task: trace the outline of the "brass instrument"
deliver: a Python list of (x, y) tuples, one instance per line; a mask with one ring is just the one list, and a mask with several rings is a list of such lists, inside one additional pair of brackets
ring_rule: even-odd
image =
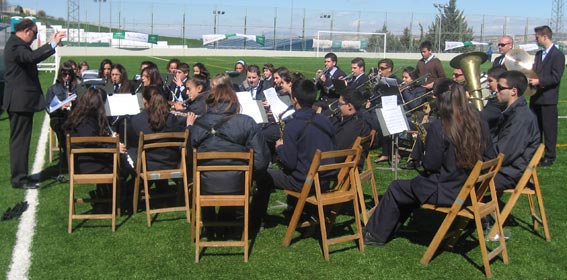
[(428, 74), (423, 75), (408, 83), (402, 83), (399, 87), (399, 92), (401, 93), (406, 90), (415, 87), (420, 86), (426, 83), (428, 78), (431, 76), (431, 73), (426, 73)]
[(458, 68), (462, 70), (465, 77), (467, 90), (475, 107), (480, 111), (484, 108), (484, 104), (482, 100), (482, 88), (480, 80), (480, 64), (484, 63), (488, 59), (488, 55), (483, 52), (472, 52), (468, 53), (464, 53), (453, 58), (450, 62), (450, 66), (454, 68)]
[(420, 137), (420, 140), (425, 144), (427, 136), (427, 131), (424, 127), (423, 124), (415, 120), (412, 121), (412, 122), (416, 127), (418, 133), (418, 137)]
[(292, 116), (288, 116), (285, 120), (284, 117), (284, 115), (289, 111), (293, 109), (294, 109), (294, 107), (293, 105), (289, 105), (287, 109), (282, 112), (278, 115), (278, 123), (280, 135), (280, 139), (283, 139), (283, 134), (285, 126), (285, 121), (292, 118)]
[(433, 99), (433, 100), (425, 102), (407, 111), (406, 112), (406, 113), (410, 113), (425, 106), (430, 106), (434, 104), (435, 103), (435, 99)]
[[(524, 50), (520, 49), (512, 49), (506, 54), (504, 64), (508, 70), (516, 70), (521, 72), (525, 75), (527, 79), (534, 79), (538, 78), (537, 74), (532, 69), (534, 58)], [(528, 83), (528, 86), (524, 92), (523, 96), (530, 97), (536, 93), (536, 87)]]

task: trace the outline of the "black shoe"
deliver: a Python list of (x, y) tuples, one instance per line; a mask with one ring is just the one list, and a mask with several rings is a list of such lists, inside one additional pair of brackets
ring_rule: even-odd
[(26, 181), (24, 182), (16, 184), (13, 184), (12, 187), (18, 189), (39, 189), (40, 187), (40, 185), (38, 181)]
[(413, 170), (418, 168), (418, 162), (413, 160), (399, 166), (400, 169), (409, 170)]
[(370, 232), (366, 231), (363, 235), (365, 245), (369, 245), (378, 247), (382, 247), (384, 246), (386, 242), (383, 241), (378, 239), (371, 234)]
[(544, 167), (550, 166), (553, 165), (554, 161), (554, 159), (548, 158), (544, 158), (540, 161), (539, 166)]

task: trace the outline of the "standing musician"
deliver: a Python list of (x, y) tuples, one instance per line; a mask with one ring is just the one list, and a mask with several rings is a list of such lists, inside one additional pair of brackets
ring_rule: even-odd
[(346, 75), (337, 65), (337, 56), (333, 53), (327, 53), (324, 58), (325, 68), (322, 74), (317, 82), (317, 87), (320, 91), (319, 99), (328, 103), (329, 103), (337, 99), (339, 95), (335, 90), (333, 85), (333, 81), (345, 77)]
[(536, 92), (530, 99), (530, 107), (537, 117), (540, 131), (544, 140), (545, 148), (545, 153), (544, 157), (540, 162), (540, 166), (551, 166), (556, 158), (556, 151), (558, 120), (558, 110), (557, 106), (561, 79), (565, 68), (565, 54), (552, 42), (552, 30), (547, 25), (534, 28), (537, 44), (544, 48), (535, 54), (533, 69), (536, 73), (538, 78), (532, 78), (528, 79), (529, 83), (533, 86), (537, 87)]
[[(368, 81), (368, 77), (365, 73), (365, 62), (363, 58), (357, 57), (351, 61), (351, 70), (353, 74), (353, 77), (349, 80), (351, 81), (347, 81), (347, 88), (349, 88), (358, 89), (360, 85), (364, 84)], [(360, 92), (360, 93), (366, 96), (370, 95), (368, 94), (370, 93), (366, 93), (362, 88)]]
[(440, 119), (432, 123), (428, 128), (425, 149), (426, 153), (423, 162), (427, 174), (418, 176), (410, 180), (397, 180), (392, 182), (368, 223), (364, 237), (365, 245), (382, 246), (391, 239), (393, 235), (409, 216), (414, 209), (425, 203), (429, 203), (441, 206), (448, 206), (452, 205), (469, 173), (477, 161), (494, 158), (495, 154), (486, 124), (481, 120), (478, 110), (470, 106), (463, 86), (452, 82), (448, 91), (441, 93), (437, 98)]
[(514, 48), (513, 39), (511, 36), (505, 35), (500, 38), (498, 44), (498, 50), (501, 55), (496, 58), (493, 62), (493, 67), (500, 66), (506, 68), (505, 63), (504, 65), (505, 59), (505, 57), (508, 52)]
[(429, 90), (433, 89), (434, 85), (444, 80), (446, 77), (443, 67), (440, 60), (432, 53), (432, 43), (429, 41), (425, 41), (420, 44), (420, 49), (422, 57), (418, 62), (416, 66), (417, 72), (417, 77), (422, 76), (428, 73), (431, 74), (429, 79), (430, 83), (423, 86)]

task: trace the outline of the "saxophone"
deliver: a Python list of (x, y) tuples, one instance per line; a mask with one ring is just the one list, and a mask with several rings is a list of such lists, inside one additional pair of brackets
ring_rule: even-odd
[(417, 120), (413, 120), (412, 122), (416, 127), (418, 134), (418, 136), (423, 143), (425, 144), (427, 135), (427, 131), (424, 127), (422, 123), (418, 122)]

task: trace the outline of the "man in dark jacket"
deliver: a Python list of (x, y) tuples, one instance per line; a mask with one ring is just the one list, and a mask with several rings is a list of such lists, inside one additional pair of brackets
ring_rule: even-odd
[(37, 37), (38, 31), (36, 24), (31, 19), (24, 19), (15, 26), (15, 34), (11, 35), (6, 44), (4, 54), (6, 69), (5, 77), (6, 83), (3, 101), (3, 109), (8, 112), (10, 121), (10, 150), (11, 182), (13, 188), (39, 188), (37, 183), (28, 179), (28, 163), (29, 151), (33, 126), (33, 117), (34, 113), (45, 109), (45, 102), (38, 75), (37, 64), (55, 53), (55, 48), (65, 36), (65, 32), (58, 32), (53, 35), (49, 43), (33, 51), (30, 46)]
[(508, 71), (499, 76), (498, 80), (497, 93), (498, 101), (502, 104), (506, 104), (507, 108), (502, 112), (502, 116), (498, 125), (498, 132), (494, 139), (495, 148), (497, 153), (503, 153), (505, 156), (500, 170), (494, 180), (497, 190), (501, 190), (514, 188), (535, 152), (540, 142), (540, 138), (537, 120), (535, 116), (528, 107), (525, 99), (522, 95), (527, 87), (527, 79), (525, 75), (518, 71)]
[(252, 204), (253, 226), (259, 226), (267, 210), (270, 193), (275, 188), (292, 190), (297, 192), (301, 191), (314, 155), (316, 150), (327, 151), (335, 149), (335, 132), (328, 118), (316, 112), (311, 108), (316, 98), (316, 89), (314, 83), (308, 80), (299, 80), (292, 85), (292, 96), (295, 112), (290, 120), (286, 122), (283, 138), (276, 142), (276, 151), (282, 165), (282, 169), (276, 170), (269, 170), (265, 173), (256, 174), (257, 191)]

